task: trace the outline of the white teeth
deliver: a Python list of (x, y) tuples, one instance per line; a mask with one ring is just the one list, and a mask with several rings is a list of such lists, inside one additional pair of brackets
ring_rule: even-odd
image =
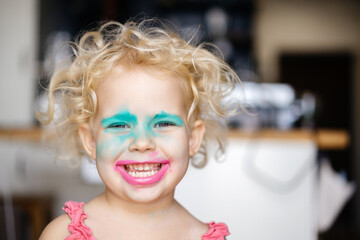
[(149, 163), (151, 164), (145, 163), (147, 164), (132, 164), (126, 165), (126, 168), (129, 175), (133, 177), (142, 178), (152, 176), (156, 174), (159, 170), (161, 166), (161, 164), (155, 164)]
[(132, 171), (128, 171), (128, 173), (130, 176), (140, 178), (147, 177), (155, 175), (158, 171), (159, 170), (150, 170), (152, 171), (140, 172)]
[(134, 170), (143, 171), (143, 170), (148, 171), (152, 169), (158, 169), (160, 166), (160, 164), (128, 164), (130, 165), (126, 165), (128, 169)]

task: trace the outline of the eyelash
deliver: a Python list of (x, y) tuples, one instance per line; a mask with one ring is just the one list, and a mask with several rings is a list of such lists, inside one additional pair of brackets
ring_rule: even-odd
[[(106, 128), (111, 128), (126, 129), (131, 127), (128, 124), (124, 123), (115, 123), (110, 125)], [(176, 124), (171, 122), (159, 122), (154, 125), (154, 128), (163, 128), (172, 126), (176, 126)]]
[(130, 126), (128, 124), (124, 123), (114, 123), (116, 124), (112, 124), (107, 127), (110, 128), (122, 128), (120, 129), (130, 128)]
[(175, 126), (177, 125), (171, 122), (158, 122), (160, 123), (156, 123), (154, 126), (155, 128), (160, 127), (164, 127)]

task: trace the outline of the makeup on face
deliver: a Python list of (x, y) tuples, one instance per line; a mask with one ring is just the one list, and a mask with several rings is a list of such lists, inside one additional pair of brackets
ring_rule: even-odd
[[(104, 143), (100, 144), (101, 152), (111, 149), (116, 151), (117, 145), (124, 144), (129, 139), (136, 141), (140, 136), (144, 136), (148, 139), (156, 137), (160, 137), (172, 127), (184, 126), (184, 122), (179, 116), (162, 111), (158, 114), (145, 116), (140, 125), (136, 115), (125, 109), (108, 118), (104, 118), (101, 123), (104, 129), (104, 133), (113, 135), (114, 137)], [(149, 160), (145, 161), (137, 161), (132, 159), (128, 160), (118, 160), (115, 164), (115, 170), (120, 173), (120, 174), (125, 181), (132, 185), (148, 185), (153, 184), (161, 180), (166, 173), (170, 166), (170, 159), (156, 158), (158, 151), (156, 151), (149, 154), (147, 152)]]
[(136, 141), (140, 134), (150, 137), (159, 136), (159, 130), (163, 130), (168, 127), (175, 126), (184, 126), (183, 120), (179, 116), (161, 111), (161, 113), (151, 116), (147, 116), (145, 117), (141, 128), (139, 125), (137, 116), (131, 113), (127, 110), (123, 110), (113, 116), (103, 119), (101, 123), (104, 129), (104, 133), (121, 134), (121, 139), (125, 140), (129, 137), (133, 137)]
[(132, 114), (127, 110), (123, 110), (110, 117), (106, 118), (103, 119), (101, 123), (104, 128), (105, 128), (104, 133), (115, 133), (122, 134), (122, 135), (121, 139), (124, 140), (129, 137), (136, 137), (135, 132), (131, 130), (134, 129), (138, 124), (137, 118), (136, 115)]
[(116, 162), (115, 166), (115, 170), (118, 171), (125, 181), (132, 185), (150, 185), (159, 182), (163, 178), (170, 166), (170, 160), (166, 159), (158, 158), (156, 159), (148, 160), (144, 162), (140, 162), (132, 160), (120, 160)]
[(160, 151), (155, 151), (151, 153), (147, 156), (150, 158), (155, 157), (159, 152)]

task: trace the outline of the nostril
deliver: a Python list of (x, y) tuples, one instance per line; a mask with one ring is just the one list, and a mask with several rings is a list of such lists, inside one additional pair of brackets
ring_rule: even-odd
[(138, 139), (134, 139), (134, 140), (129, 146), (130, 150), (135, 151), (135, 150), (140, 151), (144, 151), (153, 150), (155, 147), (155, 143), (151, 140), (153, 139), (144, 138), (140, 138)]

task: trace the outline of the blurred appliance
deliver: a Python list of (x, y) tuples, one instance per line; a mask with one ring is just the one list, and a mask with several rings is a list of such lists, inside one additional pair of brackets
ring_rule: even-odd
[(215, 221), (221, 221), (227, 223), (231, 235), (226, 239), (233, 240), (243, 239), (260, 240), (317, 240), (316, 203), (316, 144), (310, 140), (303, 140), (247, 139), (231, 139), (228, 149), (226, 161), (218, 162), (211, 159), (203, 169), (197, 169), (191, 166), (185, 177), (179, 185), (175, 193), (176, 199), (195, 216), (204, 222)]
[(283, 83), (259, 83), (248, 81), (243, 81), (242, 86), (238, 86), (233, 92), (229, 98), (229, 101), (236, 99), (241, 102), (245, 102), (246, 108), (246, 112), (228, 120), (229, 127), (241, 128), (245, 131), (261, 128), (275, 128), (285, 130), (292, 128), (300, 118), (306, 119), (306, 127), (312, 127), (312, 123), (315, 112), (316, 104), (315, 97), (310, 92), (306, 92), (298, 99), (294, 89), (291, 85)]

